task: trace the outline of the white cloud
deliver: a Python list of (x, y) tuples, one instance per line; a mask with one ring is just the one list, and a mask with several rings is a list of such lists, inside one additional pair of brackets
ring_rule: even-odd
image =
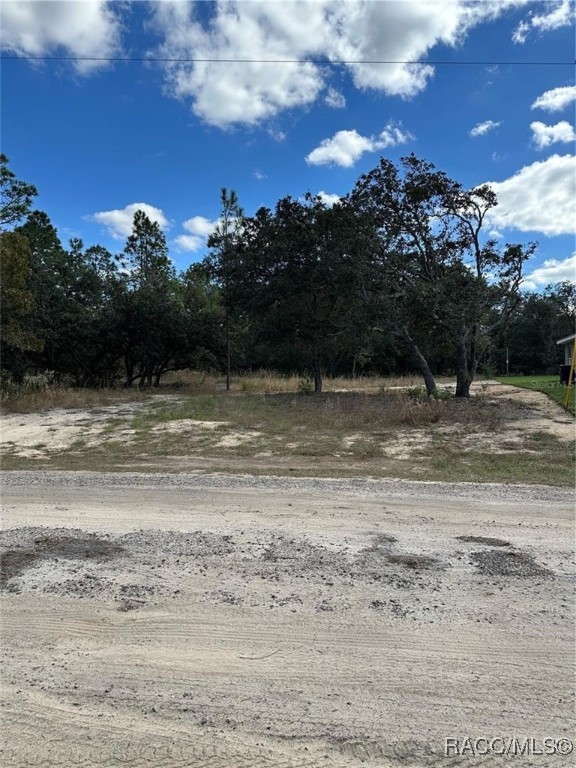
[(490, 214), (490, 225), (499, 228), (513, 228), (526, 232), (539, 232), (550, 236), (574, 233), (576, 222), (574, 214), (574, 200), (576, 196), (576, 157), (572, 155), (562, 156), (555, 154), (545, 160), (533, 163), (520, 169), (515, 175), (501, 182), (489, 182), (497, 195), (499, 204)]
[(568, 26), (573, 23), (574, 11), (572, 0), (557, 0), (550, 9), (550, 4), (545, 6), (548, 11), (541, 14), (531, 12), (525, 20), (521, 21), (515, 30), (512, 39), (514, 43), (523, 44), (529, 36), (530, 31), (535, 30), (541, 32), (552, 31), (564, 26)]
[(193, 252), (198, 251), (205, 247), (207, 239), (214, 231), (219, 223), (219, 219), (211, 220), (202, 216), (194, 216), (184, 222), (182, 226), (188, 234), (183, 234), (178, 236), (174, 240), (177, 250), (187, 252)]
[[(313, 64), (299, 61), (295, 63), (267, 63), (276, 60), (300, 59), (305, 50), (295, 42), (300, 35), (317, 28), (322, 16), (322, 8), (315, 9), (307, 4), (295, 4), (287, 11), (277, 3), (239, 2), (221, 2), (213, 5), (213, 17), (206, 27), (198, 19), (200, 12), (191, 3), (161, 3), (156, 7), (155, 18), (156, 27), (165, 38), (159, 53), (164, 56), (210, 59), (243, 59), (250, 63), (195, 62), (190, 64), (170, 63), (165, 66), (168, 92), (179, 99), (191, 100), (193, 112), (206, 122), (223, 127), (233, 124), (255, 124), (272, 117), (282, 110), (313, 104), (324, 86), (319, 68)], [(209, 4), (202, 4), (205, 10)]]
[(178, 252), (195, 252), (200, 250), (204, 247), (206, 243), (205, 239), (194, 235), (187, 235), (180, 235), (174, 239), (174, 243)]
[(541, 122), (537, 121), (530, 124), (533, 134), (532, 139), (537, 149), (544, 149), (555, 143), (573, 143), (576, 139), (576, 134), (572, 125), (566, 121), (561, 121), (554, 125), (547, 125)]
[[(328, 70), (313, 59), (343, 62), (356, 88), (373, 90), (406, 99), (414, 97), (424, 89), (434, 73), (434, 67), (427, 64), (404, 63), (424, 60), (436, 45), (456, 47), (461, 44), (473, 27), (496, 18), (511, 8), (522, 7), (531, 0), (494, 0), (484, 3), (461, 0), (394, 2), (302, 0), (296, 3), (272, 2), (223, 1), (212, 4), (176, 3), (164, 2), (155, 4), (152, 27), (163, 39), (156, 53), (164, 57), (197, 59), (192, 62), (165, 62), (166, 91), (177, 98), (190, 102), (193, 112), (204, 121), (222, 127), (238, 124), (257, 124), (287, 109), (310, 106), (325, 93)], [(328, 89), (327, 102), (337, 106), (341, 101)], [(203, 61), (198, 59), (239, 59), (243, 62)], [(353, 63), (358, 61), (395, 63)]]
[(219, 223), (219, 219), (213, 220), (207, 219), (206, 217), (200, 216), (195, 216), (183, 222), (183, 228), (188, 232), (192, 234), (201, 236), (206, 238), (214, 232)]
[[(119, 53), (120, 47), (121, 22), (112, 2), (101, 0), (77, 0), (73, 2), (37, 2), (33, 0), (19, 0), (2, 2), (2, 49), (24, 56), (40, 56), (61, 53), (69, 56), (84, 57), (109, 57)], [(77, 61), (73, 64), (79, 73), (84, 74), (107, 65), (101, 61)]]
[(346, 107), (346, 100), (343, 94), (338, 91), (332, 87), (329, 87), (324, 100), (327, 106), (338, 109)]
[(538, 97), (532, 105), (530, 109), (535, 109), (539, 108), (551, 112), (561, 111), (572, 102), (576, 100), (576, 85), (572, 86), (568, 86), (558, 87), (547, 91)]
[(373, 138), (361, 136), (356, 130), (341, 130), (331, 138), (322, 140), (320, 144), (306, 156), (306, 163), (313, 165), (335, 164), (344, 167), (351, 167), (362, 154), (375, 150)]
[(576, 283), (576, 251), (573, 255), (562, 260), (558, 260), (552, 259), (544, 261), (542, 266), (537, 268), (527, 275), (523, 282), (523, 287), (532, 290), (551, 284), (563, 281), (570, 281)]
[(379, 135), (369, 137), (363, 136), (355, 130), (340, 130), (332, 137), (321, 141), (320, 145), (311, 151), (305, 158), (307, 163), (311, 165), (338, 165), (342, 167), (351, 167), (365, 152), (371, 152), (404, 143), (413, 138), (411, 134), (404, 131), (391, 121)]
[(267, 178), (267, 174), (264, 173), (258, 169), (257, 169), (252, 173), (253, 177), (257, 180), (263, 180)]
[(318, 192), (318, 196), (327, 207), (331, 207), (342, 199), (340, 196), (336, 194), (327, 193), (322, 190)]
[(127, 238), (132, 232), (132, 228), (134, 215), (138, 210), (142, 210), (152, 222), (157, 222), (162, 229), (166, 229), (169, 225), (169, 221), (165, 216), (162, 210), (146, 203), (133, 203), (128, 205), (123, 209), (117, 209), (95, 213), (89, 218), (105, 226), (111, 236), (115, 239), (121, 240)]
[(502, 122), (496, 122), (491, 120), (487, 120), (474, 126), (469, 132), (469, 135), (472, 137), (482, 136), (500, 126)]

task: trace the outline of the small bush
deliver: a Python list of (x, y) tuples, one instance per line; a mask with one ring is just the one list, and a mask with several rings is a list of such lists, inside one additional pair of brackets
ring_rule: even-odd
[(454, 397), (453, 392), (449, 389), (443, 387), (436, 390), (433, 396), (437, 400), (446, 402), (447, 401), (451, 401)]
[(411, 400), (416, 401), (421, 401), (427, 397), (426, 391), (423, 387), (419, 386), (411, 387), (406, 389), (406, 394)]
[(304, 395), (310, 395), (314, 394), (314, 383), (311, 377), (306, 376), (300, 379), (298, 383), (297, 390), (298, 393)]

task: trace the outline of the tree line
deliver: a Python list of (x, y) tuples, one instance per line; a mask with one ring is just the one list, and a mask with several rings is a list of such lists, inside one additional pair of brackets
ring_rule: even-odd
[(115, 255), (100, 245), (87, 247), (76, 237), (64, 246), (46, 213), (32, 208), (36, 187), (16, 178), (3, 154), (0, 158), (1, 347), (3, 380), (21, 381), (26, 374), (49, 371), (77, 386), (158, 386), (166, 372), (190, 368), (227, 373), (266, 368), (309, 375), (320, 393), (324, 375), (421, 372), (429, 396), (436, 393), (436, 375), (456, 374), (458, 397), (467, 397), (476, 372), (503, 368), (504, 350), (509, 349), (512, 373), (554, 371), (558, 362), (557, 338), (573, 332), (575, 291), (571, 282), (548, 287), (542, 294), (520, 291), (525, 261), (536, 251), (536, 243), (500, 245), (485, 233), (487, 219), (498, 200), (488, 185), (468, 190), (429, 163), (410, 154), (396, 165), (383, 157), (376, 168), (359, 178), (351, 192), (332, 207), (311, 193), (298, 200), (288, 196), (248, 217), (242, 210), (235, 192), (222, 189), (219, 223), (208, 241), (208, 256), (178, 274), (170, 260), (164, 232), (142, 211), (137, 211), (123, 250)]

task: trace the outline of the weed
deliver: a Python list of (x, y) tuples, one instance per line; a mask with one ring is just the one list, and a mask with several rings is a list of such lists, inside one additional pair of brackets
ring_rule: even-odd
[(304, 377), (299, 380), (297, 388), (297, 393), (304, 395), (310, 395), (314, 394), (314, 384), (313, 380), (309, 377)]

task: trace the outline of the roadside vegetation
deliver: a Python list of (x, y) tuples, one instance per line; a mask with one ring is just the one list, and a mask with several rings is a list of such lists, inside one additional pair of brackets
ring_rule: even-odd
[[(214, 373), (193, 371), (180, 371), (166, 374), (161, 388), (125, 388), (120, 386), (103, 388), (74, 387), (65, 378), (58, 381), (49, 373), (26, 377), (19, 383), (5, 381), (0, 394), (0, 413), (19, 413), (47, 411), (56, 408), (91, 408), (128, 402), (144, 402), (153, 401), (155, 397), (170, 394), (201, 395), (217, 394), (226, 391), (226, 379)], [(246, 373), (230, 376), (228, 394), (266, 394), (279, 393), (310, 394), (313, 390), (313, 383), (309, 377), (295, 374), (282, 374), (272, 371), (263, 370), (252, 373)], [(352, 378), (342, 376), (326, 378), (324, 385), (325, 392), (361, 392), (374, 394), (384, 390), (409, 389), (414, 393), (419, 393), (421, 381), (419, 376), (412, 374), (391, 377), (375, 376), (363, 376)], [(449, 378), (439, 378), (438, 385), (443, 386), (449, 382)]]
[(556, 375), (528, 375), (524, 376), (499, 376), (495, 378), (501, 383), (532, 390), (542, 392), (563, 407), (566, 407), (572, 414), (576, 414), (576, 388), (572, 385), (568, 404), (566, 404), (567, 387), (559, 382), (559, 377)]
[[(453, 397), (453, 385), (440, 390), (438, 398), (429, 398), (413, 379), (331, 379), (322, 395), (306, 395), (302, 379), (266, 374), (233, 378), (230, 392), (224, 390), (224, 380), (190, 372), (180, 380), (154, 391), (56, 389), (25, 395), (9, 402), (13, 412), (4, 418), (29, 430), (31, 422), (39, 425), (26, 444), (4, 443), (3, 468), (148, 471), (214, 471), (301, 476), (369, 476), (451, 481), (544, 483), (570, 486), (574, 469), (573, 457), (564, 440), (538, 427), (530, 428), (531, 409), (506, 397), (491, 397), (488, 385), (482, 384), (467, 401)], [(23, 412), (34, 418), (21, 422)]]

